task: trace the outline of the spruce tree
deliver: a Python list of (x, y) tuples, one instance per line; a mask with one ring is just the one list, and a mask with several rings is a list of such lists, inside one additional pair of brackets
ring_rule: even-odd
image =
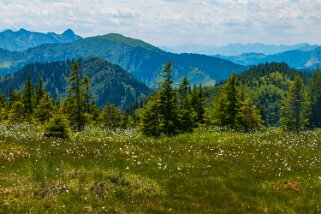
[(313, 76), (310, 81), (308, 86), (309, 96), (311, 100), (311, 109), (310, 122), (312, 127), (315, 127), (320, 128), (321, 126), (321, 70), (317, 69), (314, 73)]
[(37, 120), (43, 124), (46, 122), (48, 122), (51, 117), (52, 111), (52, 99), (50, 99), (48, 94), (46, 93), (44, 94), (43, 94), (41, 99), (40, 99), (38, 104), (35, 110), (34, 116)]
[(20, 101), (15, 101), (12, 105), (12, 107), (9, 113), (9, 122), (10, 124), (14, 124), (23, 123), (21, 122), (25, 121), (26, 115), (24, 104)]
[(120, 128), (122, 125), (122, 114), (120, 109), (118, 108), (113, 104), (107, 104), (104, 108), (100, 114), (99, 119), (99, 123), (103, 125), (106, 128), (113, 129)]
[(153, 136), (157, 137), (161, 135), (160, 122), (160, 102), (159, 95), (160, 94), (156, 93), (152, 95), (151, 95), (140, 113), (141, 123), (141, 128), (143, 133), (148, 136)]
[(69, 122), (66, 118), (64, 114), (57, 108), (53, 114), (53, 116), (46, 125), (44, 135), (45, 136), (49, 138), (58, 138), (67, 139), (70, 137), (70, 133)]
[(173, 84), (172, 75), (173, 71), (171, 62), (169, 62), (169, 63), (165, 65), (163, 69), (162, 80), (160, 83), (159, 93), (160, 115), (160, 126), (161, 132), (165, 134), (166, 135), (172, 135), (177, 134), (177, 106), (175, 102), (175, 96), (174, 91), (172, 85)]
[(179, 127), (178, 127), (180, 132), (191, 132), (192, 130), (196, 125), (196, 118), (197, 116), (192, 105), (192, 101), (190, 87), (187, 77), (185, 77), (180, 85), (178, 89), (178, 113)]
[(84, 108), (84, 112), (90, 114), (91, 114), (91, 102), (92, 96), (90, 94), (90, 85), (91, 81), (89, 77), (87, 76), (85, 76), (82, 80), (82, 95)]
[(82, 97), (82, 93), (80, 71), (79, 66), (77, 61), (74, 61), (71, 68), (70, 75), (68, 79), (69, 84), (70, 84), (68, 88), (69, 96), (69, 97), (66, 102), (67, 102), (67, 110), (69, 118), (76, 131), (82, 131), (84, 128), (84, 115)]
[(31, 73), (29, 72), (27, 76), (27, 78), (24, 85), (23, 92), (23, 102), (24, 106), (25, 114), (28, 120), (30, 120), (33, 113), (34, 112), (35, 100), (34, 88), (33, 87), (31, 77)]
[(281, 120), (282, 124), (286, 130), (291, 131), (297, 131), (305, 129), (309, 123), (310, 104), (308, 99), (304, 91), (304, 84), (302, 80), (299, 76), (296, 76), (293, 83), (292, 84), (289, 88), (288, 92), (287, 97), (283, 102), (282, 111), (282, 115)]
[(242, 88), (240, 96), (240, 107), (237, 116), (237, 129), (241, 131), (245, 131), (246, 132), (255, 130), (260, 128), (263, 126), (263, 122), (262, 117), (259, 110), (250, 100), (251, 99), (247, 98)]
[(239, 102), (238, 92), (236, 87), (237, 81), (237, 77), (235, 73), (233, 71), (233, 73), (229, 79), (228, 80), (225, 86), (226, 102), (226, 123), (229, 128), (236, 129), (236, 121), (238, 112), (240, 107)]
[(42, 78), (40, 77), (39, 76), (39, 80), (36, 91), (36, 105), (38, 105), (40, 101), (44, 96), (46, 92), (45, 91), (43, 84)]
[(193, 87), (192, 92), (192, 104), (193, 108), (196, 113), (196, 122), (201, 124), (204, 123), (204, 112), (205, 114), (204, 103), (205, 98), (204, 96), (203, 87), (200, 85), (199, 87), (195, 86)]

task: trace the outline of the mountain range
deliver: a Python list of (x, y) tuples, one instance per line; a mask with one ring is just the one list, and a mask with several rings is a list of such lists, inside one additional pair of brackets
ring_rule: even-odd
[[(117, 65), (111, 63), (99, 57), (90, 57), (83, 59), (78, 59), (79, 66), (81, 67), (81, 72), (82, 76), (87, 75), (91, 80), (91, 93), (98, 106), (102, 106), (108, 103), (112, 103), (124, 109), (130, 104), (141, 97), (142, 98), (149, 95), (151, 91), (147, 86), (139, 82), (130, 74)], [(66, 89), (68, 85), (67, 78), (69, 75), (72, 62), (70, 59), (65, 61), (46, 63), (39, 63), (29, 64), (13, 74), (0, 79), (0, 93), (9, 94), (10, 89), (21, 90), (28, 74), (30, 72), (32, 80), (35, 87), (41, 76), (44, 83), (46, 92), (47, 90), (53, 98), (64, 98), (66, 95)]]
[(17, 71), (28, 64), (38, 62), (43, 63), (47, 62), (62, 61), (68, 59), (84, 58), (94, 56), (100, 57), (105, 59), (112, 63), (120, 65), (124, 69), (133, 75), (137, 80), (145, 83), (149, 86), (154, 87), (157, 83), (163, 65), (171, 60), (175, 71), (173, 77), (176, 83), (180, 82), (184, 76), (188, 76), (192, 84), (214, 85), (218, 81), (225, 80), (233, 71), (240, 72), (245, 70), (246, 66), (239, 65), (221, 58), (197, 54), (176, 54), (164, 51), (156, 47), (137, 39), (129, 38), (119, 34), (112, 33), (106, 35), (80, 39), (70, 43), (62, 44), (45, 44), (22, 51), (11, 51), (0, 49), (0, 75), (6, 75)]
[(43, 44), (62, 44), (72, 42), (83, 38), (74, 33), (71, 29), (66, 30), (61, 34), (51, 33), (53, 32), (47, 33), (31, 32), (26, 30), (22, 28), (18, 31), (6, 30), (0, 33), (0, 48), (11, 51), (21, 51), (26, 50), (30, 48), (36, 47)]
[(321, 46), (309, 51), (293, 50), (280, 53), (271, 55), (267, 55), (260, 53), (246, 53), (236, 56), (228, 56), (216, 55), (216, 56), (233, 62), (239, 64), (246, 66), (252, 65), (256, 65), (261, 63), (270, 62), (285, 62), (290, 66), (294, 68), (301, 69), (313, 69), (317, 67), (321, 64)]
[(293, 50), (310, 51), (319, 46), (306, 43), (297, 44), (293, 45), (269, 45), (261, 43), (248, 43), (250, 44), (232, 43), (234, 44), (223, 45), (225, 46), (202, 45), (189, 44), (176, 46), (163, 46), (164, 50), (165, 50), (177, 53), (197, 53), (209, 55), (215, 55), (234, 56), (253, 52), (257, 53), (261, 53), (265, 55), (271, 55), (279, 53)]

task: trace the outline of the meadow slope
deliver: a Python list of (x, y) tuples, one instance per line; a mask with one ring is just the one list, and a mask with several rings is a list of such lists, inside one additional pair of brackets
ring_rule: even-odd
[(297, 133), (284, 133), (276, 129), (270, 129), (260, 133), (248, 134), (215, 132), (198, 130), (195, 134), (182, 135), (171, 138), (164, 137), (159, 139), (147, 138), (133, 130), (110, 132), (93, 127), (67, 141), (42, 137), (42, 127), (19, 126), (11, 127), (0, 126), (0, 213), (169, 213), (321, 213), (321, 130)]

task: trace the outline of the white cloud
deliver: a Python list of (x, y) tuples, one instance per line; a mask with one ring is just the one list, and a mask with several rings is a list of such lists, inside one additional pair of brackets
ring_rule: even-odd
[(115, 32), (142, 39), (156, 45), (177, 45), (186, 43), (216, 45), (237, 42), (294, 43), (303, 42), (320, 43), (321, 27), (321, 0), (192, 0), (74, 0), (28, 0), (0, 0), (0, 29), (11, 28), (18, 29), (22, 27), (31, 30), (44, 32), (49, 31), (61, 32), (67, 28), (72, 28), (77, 33), (83, 36), (90, 36)]

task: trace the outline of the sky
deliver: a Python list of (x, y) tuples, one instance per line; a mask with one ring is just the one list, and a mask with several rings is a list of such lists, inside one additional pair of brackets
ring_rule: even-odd
[(321, 0), (27, 0), (0, 0), (0, 31), (7, 29), (16, 30), (22, 28), (33, 31), (46, 32), (55, 32), (60, 33), (69, 28), (73, 29), (76, 33), (84, 37), (107, 34), (113, 32), (120, 33), (126, 36), (137, 38), (158, 46), (173, 46), (189, 44), (218, 46), (233, 43), (250, 43), (259, 42), (269, 44), (292, 44), (306, 42), (313, 44), (321, 44)]

